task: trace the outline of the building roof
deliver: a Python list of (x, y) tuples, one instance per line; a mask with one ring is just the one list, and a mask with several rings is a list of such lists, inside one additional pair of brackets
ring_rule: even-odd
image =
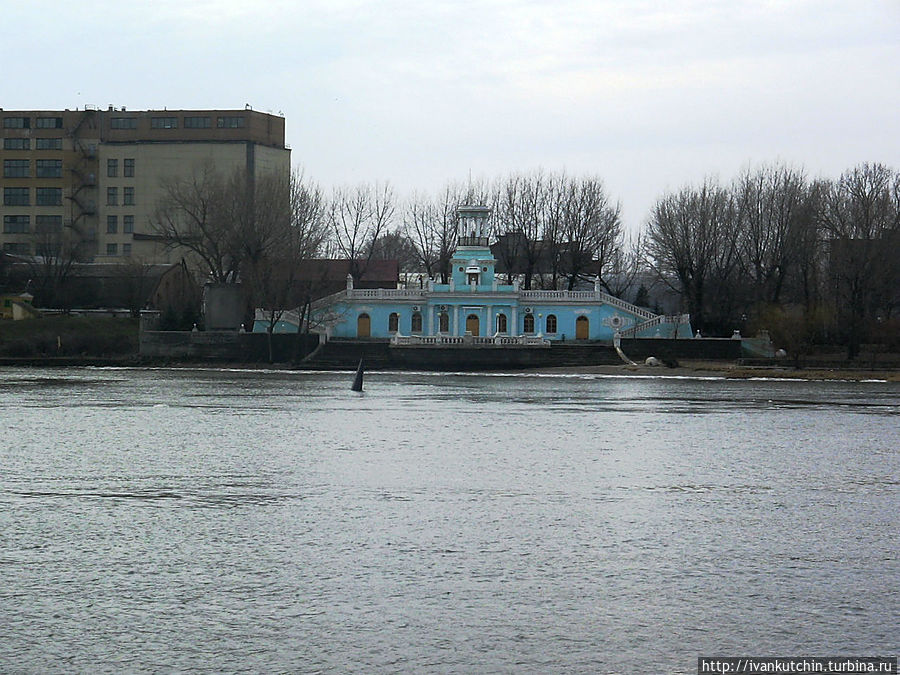
[[(348, 259), (312, 259), (301, 262), (294, 277), (300, 280), (339, 282), (343, 285), (346, 281), (347, 275), (351, 273), (352, 261)], [(356, 264), (361, 271), (359, 278), (354, 283), (357, 288), (378, 288), (393, 287), (399, 282), (399, 262), (395, 260), (373, 260), (367, 262), (359, 259)]]
[(275, 295), (282, 299), (272, 301), (290, 307), (295, 307), (307, 301), (314, 301), (346, 289), (347, 279), (354, 267), (363, 271), (354, 281), (354, 287), (361, 289), (396, 288), (399, 282), (399, 262), (395, 260), (357, 260), (355, 264), (349, 259), (309, 259), (302, 262), (293, 269), (284, 261), (275, 265), (276, 286), (281, 279), (285, 284), (290, 279), (290, 292), (285, 293), (286, 289), (275, 289)]

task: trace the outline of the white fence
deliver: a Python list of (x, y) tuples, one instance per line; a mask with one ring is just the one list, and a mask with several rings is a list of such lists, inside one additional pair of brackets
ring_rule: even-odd
[(407, 336), (395, 335), (391, 340), (391, 344), (397, 346), (465, 346), (518, 347), (522, 346), (539, 347), (550, 347), (550, 341), (539, 337), (529, 336), (504, 336), (478, 337), (469, 335), (463, 336), (450, 336), (446, 335), (430, 336)]

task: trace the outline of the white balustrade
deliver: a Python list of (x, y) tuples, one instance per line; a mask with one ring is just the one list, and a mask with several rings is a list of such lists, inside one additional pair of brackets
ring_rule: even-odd
[(484, 337), (440, 335), (436, 336), (405, 336), (395, 335), (391, 340), (392, 344), (398, 346), (446, 346), (473, 345), (489, 347), (504, 346), (538, 346), (542, 347), (551, 345), (549, 341), (539, 337), (529, 336), (500, 336)]

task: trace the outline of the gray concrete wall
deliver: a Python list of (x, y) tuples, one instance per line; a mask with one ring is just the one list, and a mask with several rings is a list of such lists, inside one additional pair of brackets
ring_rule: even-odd
[[(269, 348), (268, 335), (263, 333), (241, 333), (234, 331), (201, 331), (191, 332), (142, 330), (140, 336), (140, 353), (142, 357), (181, 361), (221, 361), (254, 363), (269, 362)], [(273, 362), (286, 363), (301, 359), (318, 346), (318, 335), (272, 334)]]
[[(243, 322), (245, 310), (243, 292), (241, 286), (237, 284), (208, 284), (204, 287), (203, 302), (204, 325), (207, 331), (230, 330), (238, 330)], [(248, 330), (253, 329), (249, 325)]]

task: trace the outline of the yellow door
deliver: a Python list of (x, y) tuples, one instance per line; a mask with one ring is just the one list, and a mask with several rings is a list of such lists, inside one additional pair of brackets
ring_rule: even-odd
[(365, 313), (358, 315), (357, 328), (357, 336), (361, 338), (368, 338), (371, 334), (371, 323), (370, 316)]
[(479, 319), (477, 315), (471, 314), (467, 316), (466, 323), (466, 332), (471, 333), (472, 336), (479, 336)]
[(576, 339), (587, 340), (589, 337), (589, 321), (587, 317), (583, 316), (579, 316), (576, 321)]

